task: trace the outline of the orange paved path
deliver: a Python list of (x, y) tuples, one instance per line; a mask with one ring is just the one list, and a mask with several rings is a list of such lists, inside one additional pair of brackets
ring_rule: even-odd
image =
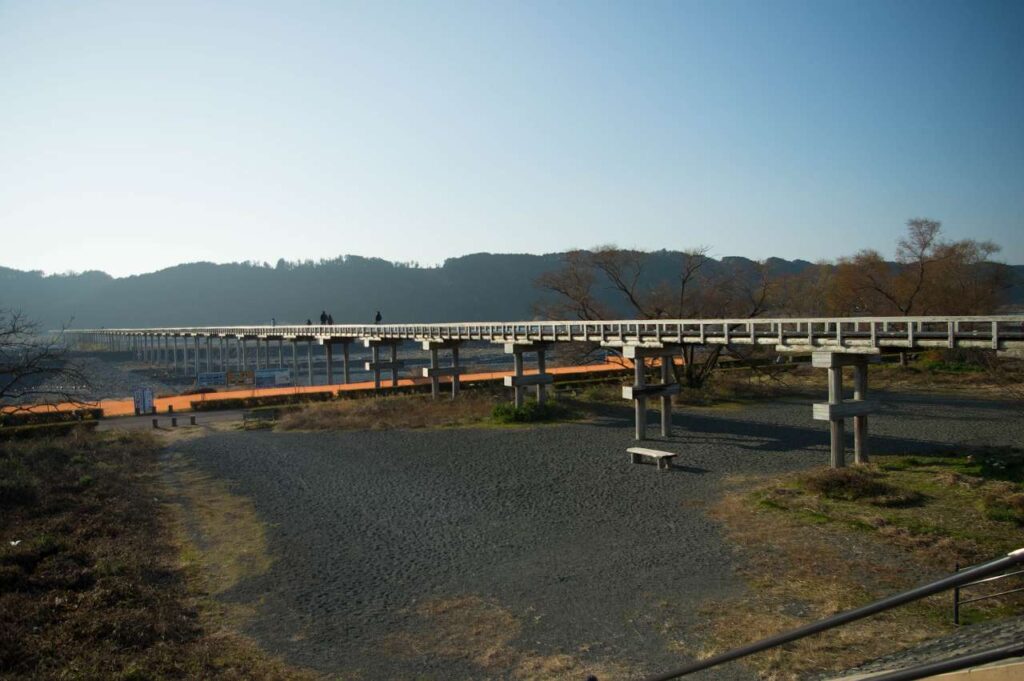
[[(171, 406), (175, 412), (191, 410), (191, 403), (198, 401), (215, 401), (224, 399), (341, 391), (372, 391), (374, 387), (372, 380), (358, 383), (274, 388), (257, 388), (190, 395), (155, 398), (154, 402), (158, 412), (163, 413)], [(610, 362), (594, 365), (548, 368), (548, 373), (559, 375), (610, 373), (633, 367), (627, 359), (624, 363)], [(133, 399), (105, 399), (95, 405), (103, 409), (104, 417), (135, 415)], [(464, 374), (460, 378), (462, 383), (498, 380), (513, 375), (512, 371)], [(430, 384), (430, 378), (406, 378), (398, 380), (398, 387), (404, 387)], [(81, 408), (82, 405), (62, 404), (55, 406), (57, 410), (63, 411)], [(390, 380), (382, 380), (382, 388), (392, 387)], [(536, 370), (526, 370), (525, 374), (537, 374)], [(441, 378), (441, 382), (450, 384), (450, 379)]]

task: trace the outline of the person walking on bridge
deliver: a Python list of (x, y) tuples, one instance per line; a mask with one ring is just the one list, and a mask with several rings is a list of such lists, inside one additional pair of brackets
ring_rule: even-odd
[(382, 316), (379, 310), (376, 312), (375, 319), (375, 324), (379, 325), (380, 324), (382, 320)]
[(323, 325), (327, 324), (328, 315), (327, 314), (325, 310), (321, 313), (320, 317), (320, 321), (321, 325)]

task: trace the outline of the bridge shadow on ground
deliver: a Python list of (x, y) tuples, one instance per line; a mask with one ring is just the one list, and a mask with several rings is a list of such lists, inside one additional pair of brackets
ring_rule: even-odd
[[(828, 452), (829, 444), (828, 423), (811, 419), (811, 403), (823, 399), (786, 398), (749, 403), (735, 410), (715, 413), (711, 410), (676, 407), (672, 417), (673, 433), (669, 438), (660, 437), (660, 415), (652, 409), (648, 411), (648, 446), (657, 447), (659, 443), (707, 448), (728, 447), (760, 453)], [(946, 456), (953, 450), (966, 453), (987, 447), (984, 443), (951, 442), (928, 428), (927, 421), (934, 420), (972, 423), (999, 423), (1013, 418), (1020, 405), (1005, 401), (962, 398), (954, 395), (915, 395), (883, 393), (879, 391), (871, 396), (881, 402), (881, 409), (869, 418), (869, 455), (904, 454)], [(611, 404), (594, 409), (598, 416), (590, 422), (597, 427), (632, 430), (634, 414), (631, 406)], [(912, 437), (870, 432), (871, 426), (878, 423), (891, 424), (895, 420), (902, 420), (901, 429), (913, 432)], [(845, 432), (848, 459), (852, 459), (853, 441), (853, 419), (848, 419)], [(792, 424), (792, 407), (806, 408), (806, 425)], [(783, 405), (790, 408), (778, 410), (779, 421), (771, 421), (773, 407)], [(939, 409), (934, 413), (928, 413), (929, 408)], [(977, 414), (978, 410), (992, 413)]]

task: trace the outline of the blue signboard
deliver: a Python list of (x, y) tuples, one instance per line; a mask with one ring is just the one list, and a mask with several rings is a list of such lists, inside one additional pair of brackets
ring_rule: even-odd
[(153, 412), (154, 408), (154, 394), (152, 388), (146, 387), (137, 387), (132, 390), (135, 414), (149, 414)]
[(258, 369), (254, 372), (255, 384), (258, 387), (286, 387), (292, 385), (290, 370), (286, 369)]
[(196, 383), (197, 387), (225, 386), (227, 378), (226, 372), (202, 372), (197, 374)]

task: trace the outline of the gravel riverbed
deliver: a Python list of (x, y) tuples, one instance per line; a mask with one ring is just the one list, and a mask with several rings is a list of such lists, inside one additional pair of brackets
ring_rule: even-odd
[[(702, 602), (741, 593), (745, 587), (734, 574), (736, 557), (702, 509), (719, 497), (725, 476), (769, 474), (827, 462), (827, 424), (811, 421), (809, 401), (784, 399), (731, 410), (691, 410), (675, 415), (676, 438), (647, 445), (680, 453), (672, 471), (630, 464), (625, 449), (633, 444), (631, 410), (625, 407), (596, 422), (531, 428), (302, 433), (249, 432), (221, 433), (175, 443), (171, 449), (200, 470), (227, 481), (232, 491), (250, 498), (266, 527), (274, 563), (266, 574), (243, 582), (224, 599), (261, 603), (247, 630), (261, 645), (291, 662), (332, 673), (353, 673), (364, 679), (423, 678), (517, 678), (511, 667), (485, 666), (470, 653), (461, 656), (442, 646), (414, 645), (433, 624), (416, 609), (425, 602), (474, 596), (509, 613), (517, 624), (508, 647), (538, 655), (571, 655), (585, 665), (612, 662), (632, 670), (630, 678), (676, 666), (701, 647), (688, 630), (697, 622)], [(875, 394), (888, 405), (870, 424), (875, 452), (928, 452), (963, 444), (1014, 445), (1022, 440), (1024, 425), (1011, 404), (944, 397)], [(700, 677), (707, 679), (751, 679), (742, 666), (733, 664)]]

